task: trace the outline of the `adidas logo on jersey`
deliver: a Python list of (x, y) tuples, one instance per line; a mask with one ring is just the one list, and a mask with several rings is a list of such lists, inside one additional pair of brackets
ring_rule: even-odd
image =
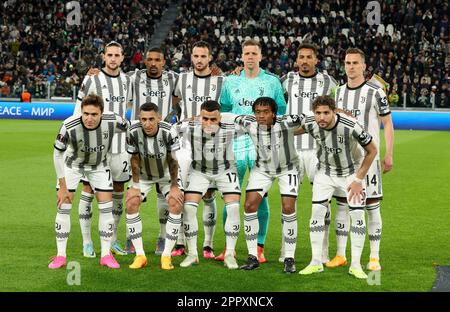
[(187, 89), (191, 89), (192, 88), (191, 85), (189, 85), (185, 88)]
[(107, 89), (108, 88), (105, 84), (104, 86), (103, 84), (102, 89)]
[(296, 193), (296, 192), (295, 188), (294, 188), (289, 191), (292, 193)]

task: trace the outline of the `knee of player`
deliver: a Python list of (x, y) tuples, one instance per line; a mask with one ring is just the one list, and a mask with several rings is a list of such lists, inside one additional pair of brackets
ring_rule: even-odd
[(170, 213), (178, 215), (181, 214), (183, 207), (183, 205), (177, 202), (171, 203), (170, 201), (168, 209)]
[(123, 192), (124, 190), (124, 183), (122, 182), (113, 182), (113, 188), (114, 192)]
[(246, 201), (244, 205), (244, 209), (246, 213), (253, 213), (257, 211), (258, 205), (253, 202), (249, 200), (246, 200)]
[(133, 214), (138, 212), (139, 210), (140, 203), (141, 201), (139, 197), (133, 197), (126, 201), (126, 209), (128, 214)]
[(287, 204), (283, 205), (282, 210), (282, 211), (284, 214), (288, 214), (288, 215), (292, 214), (296, 212), (295, 206), (295, 202), (294, 204)]

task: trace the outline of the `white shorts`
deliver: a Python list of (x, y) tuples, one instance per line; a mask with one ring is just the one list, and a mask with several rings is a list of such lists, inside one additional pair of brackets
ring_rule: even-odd
[[(169, 177), (163, 177), (163, 178), (156, 180), (152, 180), (154, 181), (140, 179), (139, 183), (140, 185), (141, 197), (141, 201), (145, 201), (148, 194), (151, 190), (153, 185), (157, 185), (157, 189), (158, 187), (160, 192), (164, 197), (167, 197), (168, 193), (170, 192), (171, 182)], [(179, 178), (177, 181), (178, 186), (182, 191), (183, 189), (180, 183), (180, 182)], [(129, 188), (132, 187), (133, 183), (132, 179), (131, 179), (128, 185)]]
[(257, 191), (262, 198), (269, 191), (275, 178), (278, 178), (279, 188), (281, 196), (293, 197), (297, 197), (298, 193), (299, 185), (299, 177), (298, 170), (296, 169), (289, 170), (276, 175), (270, 175), (261, 171), (257, 167), (253, 167), (250, 173), (246, 190), (246, 192)]
[(215, 175), (209, 174), (205, 174), (197, 170), (191, 169), (188, 175), (186, 189), (185, 193), (194, 193), (201, 194), (203, 197), (207, 191), (211, 188), (216, 189), (224, 195), (231, 194), (236, 194), (240, 195), (241, 193), (239, 182), (239, 180), (236, 169), (234, 168), (226, 170)]
[[(348, 195), (347, 188), (353, 181), (355, 177), (355, 174), (346, 177), (342, 177), (328, 176), (322, 171), (317, 171), (315, 177), (313, 186), (312, 203), (320, 203), (327, 202), (331, 199), (333, 195), (339, 198), (346, 198), (348, 203), (350, 207), (355, 208), (360, 208), (365, 206), (365, 202), (366, 196), (364, 195), (361, 199), (361, 203), (351, 203), (348, 199)], [(363, 179), (363, 190), (365, 190), (365, 182)]]
[[(64, 167), (65, 173), (65, 178), (67, 187), (70, 192), (75, 192), (80, 181), (83, 176), (91, 186), (95, 192), (113, 192), (111, 173), (109, 167), (102, 167), (96, 170), (86, 170), (75, 168), (69, 168), (66, 166)], [(59, 189), (59, 181), (57, 181), (57, 189)]]
[(383, 196), (382, 188), (381, 167), (380, 160), (378, 159), (379, 160), (374, 160), (366, 176), (365, 182), (367, 186), (366, 188), (367, 198), (372, 199), (379, 199), (381, 200)]
[(109, 165), (111, 169), (112, 179), (114, 182), (123, 183), (129, 181), (131, 172), (130, 167), (130, 154), (126, 152), (121, 153), (117, 154), (108, 153), (107, 160)]
[(299, 171), (300, 181), (302, 184), (305, 174), (307, 175), (309, 181), (311, 184), (313, 183), (315, 174), (317, 170), (318, 158), (317, 160), (316, 150), (299, 150), (297, 151), (299, 158)]

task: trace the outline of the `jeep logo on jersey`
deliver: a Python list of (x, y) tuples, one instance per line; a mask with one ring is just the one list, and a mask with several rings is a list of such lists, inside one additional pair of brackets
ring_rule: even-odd
[(144, 156), (151, 159), (162, 159), (164, 157), (164, 153), (160, 153), (154, 154), (145, 153)]
[(301, 97), (302, 98), (311, 98), (309, 99), (314, 100), (318, 95), (318, 93), (316, 92), (307, 92), (302, 91), (302, 92), (298, 93), (300, 94), (294, 93), (295, 98), (296, 97), (297, 98)]
[(103, 151), (105, 149), (105, 145), (101, 145), (94, 147), (86, 146), (82, 147), (81, 150), (83, 152), (91, 153), (95, 153)]
[(353, 109), (349, 110), (346, 110), (346, 112), (351, 114), (353, 116), (357, 118), (360, 114), (361, 116), (361, 111), (358, 109)]
[(195, 94), (193, 94), (193, 96), (188, 99), (189, 101), (194, 102), (200, 102), (204, 103), (202, 102), (208, 101), (212, 99), (210, 96), (199, 96)]
[(108, 138), (109, 134), (110, 133), (106, 131), (104, 132), (103, 133), (103, 138), (106, 139)]
[(124, 102), (125, 100), (125, 96), (118, 96), (110, 95), (108, 99), (107, 97), (105, 100), (107, 102)]
[(239, 103), (240, 106), (249, 106), (251, 107), (253, 105), (254, 101), (243, 99), (241, 99), (241, 101)]
[(148, 90), (144, 92), (143, 91), (143, 96), (148, 97), (155, 97), (162, 98), (166, 97), (166, 91), (160, 91)]
[(338, 154), (342, 152), (342, 149), (340, 148), (329, 147), (323, 144), (322, 146), (328, 154), (329, 153), (334, 154)]

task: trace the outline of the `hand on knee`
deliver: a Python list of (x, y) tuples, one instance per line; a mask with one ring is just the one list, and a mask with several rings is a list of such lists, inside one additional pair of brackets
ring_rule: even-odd
[(140, 202), (141, 202), (139, 197), (135, 196), (136, 197), (129, 198), (126, 202), (126, 209), (128, 214), (133, 214), (138, 212), (139, 210)]

